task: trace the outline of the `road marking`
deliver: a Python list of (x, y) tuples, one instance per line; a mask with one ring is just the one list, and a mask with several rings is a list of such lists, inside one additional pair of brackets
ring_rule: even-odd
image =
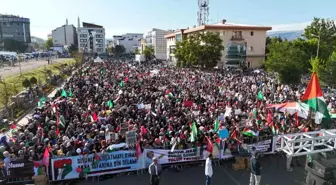
[(223, 170), (224, 172), (235, 184), (240, 185), (241, 185), (240, 182), (239, 182), (231, 175), (226, 171), (226, 169)]

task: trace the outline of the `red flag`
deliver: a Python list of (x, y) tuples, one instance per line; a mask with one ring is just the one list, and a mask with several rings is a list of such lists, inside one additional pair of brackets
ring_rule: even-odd
[(124, 82), (128, 82), (129, 80), (126, 76), (124, 79)]
[(193, 101), (184, 101), (183, 104), (185, 107), (192, 107), (193, 105)]
[(299, 122), (298, 113), (296, 111), (295, 116), (295, 124), (298, 128), (299, 125)]
[(49, 146), (47, 146), (45, 150), (43, 155), (42, 164), (46, 166), (47, 168), (49, 166), (49, 162), (50, 152), (49, 154), (50, 150)]
[(97, 122), (98, 122), (98, 118), (96, 112), (94, 112), (92, 116), (94, 121)]
[(95, 160), (99, 161), (102, 160), (100, 156), (96, 153), (95, 152), (94, 158), (95, 156)]
[(118, 132), (120, 131), (120, 125), (118, 125), (115, 131)]
[(140, 142), (137, 142), (136, 145), (136, 150), (135, 155), (137, 160), (138, 160), (141, 154), (141, 151)]
[(206, 140), (207, 138), (207, 143), (206, 150), (210, 153), (212, 153), (213, 149), (213, 144), (209, 138), (207, 136)]
[(59, 135), (60, 131), (58, 127), (56, 129), (56, 135)]
[(272, 115), (271, 111), (269, 111), (267, 117), (267, 123), (271, 123), (272, 121)]
[(12, 123), (11, 122), (10, 129), (16, 129), (16, 125)]
[(141, 135), (145, 135), (147, 133), (147, 129), (143, 126), (141, 126), (140, 130), (141, 128), (140, 133)]
[(173, 129), (170, 123), (168, 125), (168, 129), (169, 131), (173, 131)]

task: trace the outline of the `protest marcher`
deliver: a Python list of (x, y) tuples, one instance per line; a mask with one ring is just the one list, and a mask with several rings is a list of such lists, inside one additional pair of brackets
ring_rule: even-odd
[[(50, 154), (50, 158), (59, 158), (67, 156), (79, 156), (115, 152), (110, 146), (124, 144), (125, 149), (134, 149), (137, 145), (140, 152), (146, 149), (182, 150), (206, 145), (208, 141), (213, 142), (217, 152), (222, 142), (233, 155), (243, 146), (254, 141), (268, 140), (275, 135), (319, 130), (320, 126), (316, 124), (303, 124), (298, 116), (285, 111), (269, 108), (269, 105), (291, 101), (297, 101), (306, 86), (302, 84), (290, 86), (280, 84), (274, 76), (265, 72), (246, 71), (242, 73), (232, 70), (223, 71), (212, 70), (202, 71), (198, 69), (175, 68), (161, 64), (145, 63), (141, 65), (134, 63), (110, 62), (88, 63), (78, 72), (74, 72), (73, 76), (58, 90), (53, 98), (49, 99), (42, 97), (32, 117), (25, 126), (18, 128), (12, 123), (10, 129), (11, 136), (6, 136), (3, 130), (0, 134), (0, 146), (5, 152), (5, 163), (22, 158), (32, 161), (41, 161), (47, 148)], [(127, 144), (126, 132), (134, 131), (137, 144)], [(331, 110), (335, 110), (335, 100), (330, 97), (325, 97)], [(227, 136), (223, 137), (219, 135), (219, 130), (227, 130)]]
[(153, 159), (153, 163), (149, 166), (150, 182), (151, 185), (159, 185), (161, 173), (162, 171), (161, 165), (158, 162), (158, 158), (154, 157)]
[(210, 153), (207, 158), (205, 164), (205, 169), (206, 181), (206, 185), (211, 185), (211, 178), (213, 174), (212, 163), (212, 154)]
[(258, 155), (254, 154), (253, 156), (252, 154), (251, 161), (251, 170), (250, 181), (250, 185), (260, 185), (261, 177), (261, 164), (260, 164)]

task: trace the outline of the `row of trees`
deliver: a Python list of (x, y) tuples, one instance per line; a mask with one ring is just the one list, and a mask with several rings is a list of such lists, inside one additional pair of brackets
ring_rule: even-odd
[(224, 50), (224, 46), (222, 45), (222, 41), (218, 33), (210, 32), (205, 33), (197, 33), (192, 35), (188, 35), (188, 38), (176, 43), (176, 47), (174, 52), (178, 67), (190, 67), (194, 66), (204, 68), (210, 68), (215, 67), (220, 60), (222, 56), (222, 51)]
[(301, 77), (313, 71), (317, 72), (320, 79), (327, 85), (332, 87), (336, 86), (336, 27), (334, 21), (328, 19), (314, 18), (311, 24), (304, 29), (303, 38), (299, 38), (295, 40), (290, 41), (279, 38), (267, 38), (266, 43), (266, 52), (267, 56), (265, 66), (268, 71), (275, 72), (277, 73), (281, 83), (288, 84), (296, 84), (301, 82)]

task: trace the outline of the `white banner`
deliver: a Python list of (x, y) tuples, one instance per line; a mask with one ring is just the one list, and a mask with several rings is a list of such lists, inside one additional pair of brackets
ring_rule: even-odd
[[(205, 160), (208, 155), (207, 151), (205, 150), (201, 150), (200, 146), (199, 148), (193, 148), (182, 150), (178, 150), (170, 151), (172, 150), (154, 149), (145, 149), (144, 153), (145, 153), (146, 162), (146, 166), (149, 166), (152, 162), (153, 157), (157, 157), (159, 161), (160, 165), (161, 164), (180, 163), (194, 161)], [(219, 151), (218, 154), (219, 156)]]
[(83, 178), (87, 176), (94, 176), (108, 174), (112, 174), (139, 170), (145, 168), (143, 159), (145, 158), (142, 155), (137, 159), (136, 155), (134, 150), (128, 150), (126, 151), (117, 151), (109, 153), (95, 155), (95, 154), (66, 157), (60, 158), (56, 158), (51, 160), (52, 174), (52, 179), (53, 181), (73, 179), (79, 178)]

